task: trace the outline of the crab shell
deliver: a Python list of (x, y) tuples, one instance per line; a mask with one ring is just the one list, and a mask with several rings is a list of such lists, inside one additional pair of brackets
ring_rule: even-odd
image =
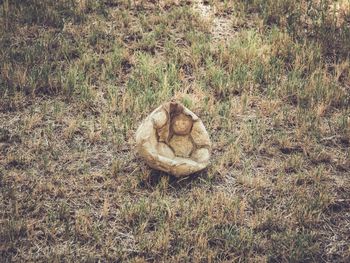
[(202, 122), (194, 113), (178, 102), (168, 102), (155, 109), (141, 124), (136, 133), (136, 143), (138, 152), (145, 160), (150, 167), (169, 173), (177, 177), (186, 176), (204, 169), (209, 165), (211, 142), (208, 134)]

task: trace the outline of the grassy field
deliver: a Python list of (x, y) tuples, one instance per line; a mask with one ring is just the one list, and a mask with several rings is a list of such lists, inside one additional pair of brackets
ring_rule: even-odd
[[(350, 1), (242, 0), (233, 1), (133, 0), (0, 0), (0, 262), (350, 262)], [(135, 152), (135, 131), (143, 118), (162, 103), (175, 98), (200, 116), (209, 131), (213, 144), (211, 165), (203, 172), (179, 180), (169, 175), (151, 170)]]

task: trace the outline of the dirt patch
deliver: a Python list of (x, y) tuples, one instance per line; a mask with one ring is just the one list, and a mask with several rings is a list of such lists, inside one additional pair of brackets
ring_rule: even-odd
[(223, 16), (217, 16), (215, 8), (210, 5), (208, 1), (199, 0), (195, 1), (195, 2), (193, 7), (194, 11), (199, 13), (203, 20), (207, 21), (210, 26), (210, 31), (213, 36), (213, 39), (217, 41), (224, 40), (228, 40), (234, 37), (236, 31), (234, 30), (231, 18), (227, 15)]

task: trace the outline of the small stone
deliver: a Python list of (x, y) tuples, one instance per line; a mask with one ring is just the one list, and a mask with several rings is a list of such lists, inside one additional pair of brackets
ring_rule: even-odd
[(193, 145), (189, 137), (190, 136), (181, 136), (175, 135), (171, 138), (170, 143), (170, 145), (174, 151), (176, 156), (183, 157), (189, 157), (193, 149)]
[(185, 135), (190, 133), (192, 126), (192, 118), (182, 113), (173, 118), (172, 127), (175, 134), (181, 135)]

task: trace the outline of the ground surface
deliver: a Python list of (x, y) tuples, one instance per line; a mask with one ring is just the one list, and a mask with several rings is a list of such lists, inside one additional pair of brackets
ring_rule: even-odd
[[(85, 261), (160, 262), (350, 262), (350, 104), (349, 35), (349, 10), (346, 1), (337, 2), (329, 7), (314, 1), (308, 6), (302, 1), (169, 1), (58, 1), (55, 5), (42, 1), (1, 1), (2, 36), (0, 50), (0, 261), (35, 262)], [(160, 104), (173, 98), (178, 99), (201, 117), (213, 140), (212, 161), (208, 169), (196, 175), (178, 180), (171, 176), (149, 169), (135, 152), (134, 132), (144, 117)]]

